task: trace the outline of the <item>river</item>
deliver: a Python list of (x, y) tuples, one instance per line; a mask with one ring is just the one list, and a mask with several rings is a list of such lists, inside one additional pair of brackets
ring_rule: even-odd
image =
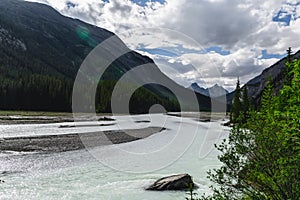
[[(160, 114), (153, 114), (149, 115), (125, 116), (116, 117), (115, 125), (97, 127), (93, 126), (87, 127), (86, 125), (96, 122), (81, 122), (85, 126), (76, 128), (58, 128), (62, 125), (73, 125), (73, 123), (15, 125), (0, 125), (0, 137), (8, 137), (42, 135), (75, 133), (92, 132), (90, 131), (141, 128), (152, 126), (161, 126), (167, 129), (145, 139), (123, 144), (104, 146), (98, 148), (56, 153), (43, 154), (35, 152), (0, 152), (0, 179), (6, 181), (0, 184), (0, 199), (34, 199), (38, 200), (62, 199), (139, 200), (150, 200), (154, 199), (165, 200), (185, 200), (185, 192), (159, 192), (147, 191), (143, 189), (159, 178), (169, 175), (183, 173), (189, 173), (200, 188), (195, 191), (200, 194), (205, 193), (210, 193), (209, 187), (211, 183), (206, 177), (209, 169), (217, 168), (220, 164), (217, 158), (218, 152), (214, 149), (213, 144), (228, 136), (229, 129), (221, 125), (222, 119), (210, 122), (201, 122), (191, 118), (182, 118)], [(110, 124), (111, 122), (101, 122)]]

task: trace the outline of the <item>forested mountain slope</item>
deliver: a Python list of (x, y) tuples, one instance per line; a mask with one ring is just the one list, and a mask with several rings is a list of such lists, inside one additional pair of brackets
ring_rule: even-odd
[[(263, 92), (267, 85), (268, 80), (270, 80), (272, 84), (273, 87), (274, 85), (274, 91), (278, 94), (280, 90), (283, 86), (284, 79), (284, 75), (286, 68), (286, 66), (287, 58), (285, 57), (272, 65), (266, 69), (258, 76), (252, 79), (245, 84), (242, 89), (242, 91), (244, 87), (247, 87), (248, 95), (249, 99), (250, 97), (252, 101), (257, 107), (259, 105), (262, 97)], [(234, 92), (230, 92), (232, 93), (227, 94), (227, 98), (228, 104), (232, 103), (233, 98), (234, 96)], [(300, 58), (300, 51), (297, 51), (296, 53), (291, 56), (291, 61)]]
[[(285, 57), (263, 71), (262, 74), (252, 79), (248, 82), (247, 82), (246, 86), (248, 90), (248, 96), (253, 98), (253, 101), (258, 105), (261, 100), (263, 91), (267, 85), (269, 78), (271, 82), (274, 87), (275, 92), (278, 94), (278, 93), (283, 86), (284, 78), (284, 74), (286, 67), (287, 58)], [(293, 55), (291, 57), (291, 61), (300, 58), (300, 50)]]
[[(74, 79), (82, 62), (89, 53), (100, 43), (115, 34), (106, 30), (83, 22), (79, 20), (63, 16), (54, 9), (46, 5), (18, 0), (0, 0), (0, 7), (0, 109), (11, 110), (34, 110), (57, 111), (71, 111), (71, 97)], [(134, 67), (149, 63), (155, 64), (150, 58), (141, 55), (131, 50), (130, 52), (120, 57), (111, 64), (99, 83), (96, 102), (97, 112), (110, 112), (110, 98), (112, 90), (119, 78)], [(131, 103), (132, 107), (131, 111), (137, 113), (147, 112), (151, 105), (159, 103), (164, 105), (168, 110), (172, 111), (179, 110), (179, 105), (174, 95), (166, 88), (156, 85), (148, 85), (139, 89), (134, 95)], [(159, 71), (159, 69), (154, 64), (153, 71), (160, 74), (165, 80), (179, 90), (184, 94), (191, 92), (178, 85)], [(199, 94), (197, 94), (201, 109), (210, 110), (210, 99)], [(120, 47), (125, 45), (120, 39)], [(141, 74), (145, 77), (151, 76), (148, 74)], [(139, 102), (139, 106), (135, 105)]]

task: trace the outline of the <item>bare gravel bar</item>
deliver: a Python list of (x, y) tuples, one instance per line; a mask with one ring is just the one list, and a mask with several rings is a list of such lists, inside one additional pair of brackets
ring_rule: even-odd
[(74, 134), (50, 135), (35, 136), (25, 137), (18, 137), (0, 138), (0, 151), (6, 151), (29, 152), (39, 152), (46, 153), (57, 152), (70, 151), (82, 149), (87, 148), (85, 147), (91, 148), (104, 145), (125, 143), (134, 141), (148, 137), (156, 133), (162, 132), (166, 128), (160, 127), (150, 127), (142, 129), (136, 129), (103, 131), (86, 133)]

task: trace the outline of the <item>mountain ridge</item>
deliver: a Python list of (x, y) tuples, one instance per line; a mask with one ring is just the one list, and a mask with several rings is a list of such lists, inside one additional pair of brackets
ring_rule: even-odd
[[(280, 90), (283, 86), (284, 79), (284, 75), (286, 68), (287, 57), (284, 57), (269, 67), (263, 70), (263, 72), (259, 75), (248, 81), (242, 88), (247, 87), (248, 95), (248, 96), (252, 101), (256, 107), (259, 105), (265, 88), (269, 79), (270, 79), (272, 85), (273, 85), (275, 93), (278, 94)], [(228, 104), (232, 104), (233, 99), (235, 91), (232, 92), (228, 94), (227, 95), (227, 102)], [(291, 55), (291, 60), (298, 59), (300, 59), (300, 50), (297, 51), (297, 52)]]
[(195, 82), (191, 84), (192, 85), (187, 88), (190, 89), (196, 92), (206, 96), (209, 97), (213, 97), (213, 98), (228, 94), (229, 92), (221, 86), (220, 86), (217, 84), (213, 85), (212, 87), (206, 88), (201, 87)]
[[(111, 36), (116, 36), (111, 32), (106, 30), (86, 23), (79, 20), (64, 16), (49, 6), (43, 4), (18, 0), (2, 0), (0, 3), (0, 9), (4, 12), (0, 12), (0, 80), (2, 83), (0, 87), (0, 109), (25, 110), (64, 111), (71, 111), (71, 96), (73, 84), (79, 68), (82, 62), (95, 46)], [(137, 78), (141, 80), (144, 77), (155, 80), (155, 74), (184, 95), (191, 94), (192, 92), (179, 85), (162, 73), (151, 58), (142, 55), (134, 51), (130, 50), (115, 60), (107, 69), (99, 81), (99, 84), (97, 97), (101, 98), (100, 105), (96, 106), (99, 112), (111, 112), (110, 101), (111, 93), (117, 81), (128, 71), (140, 65), (151, 64), (152, 70), (151, 75), (142, 72)], [(179, 107), (176, 97), (169, 89), (159, 85), (149, 84), (141, 87), (132, 101), (139, 103), (139, 107), (132, 104), (133, 112), (138, 113), (143, 113), (148, 112), (149, 107), (153, 104), (158, 103), (164, 105), (169, 111), (177, 111)], [(197, 93), (197, 97), (201, 109), (209, 110), (210, 106), (210, 99)], [(118, 38), (120, 47), (127, 48), (125, 44)], [(186, 108), (190, 103), (186, 99)], [(136, 99), (142, 99), (140, 102)]]

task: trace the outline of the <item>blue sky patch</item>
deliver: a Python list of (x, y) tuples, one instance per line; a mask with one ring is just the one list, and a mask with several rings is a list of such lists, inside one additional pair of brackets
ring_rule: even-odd
[(230, 53), (230, 51), (225, 50), (221, 49), (223, 48), (218, 46), (215, 46), (211, 47), (205, 48), (205, 51), (209, 52), (213, 51), (221, 55), (226, 56), (224, 55), (229, 55)]
[[(132, 2), (144, 7), (145, 5), (146, 7), (146, 3), (151, 1), (152, 2), (158, 2), (162, 4), (166, 2), (166, 0), (131, 0)], [(101, 0), (104, 2), (109, 2), (109, 0)]]
[(130, 0), (133, 2), (141, 6), (145, 6), (147, 2), (151, 2), (149, 1), (154, 2), (158, 2), (163, 4), (164, 2), (165, 4), (165, 0)]
[(69, 9), (72, 8), (76, 7), (76, 4), (70, 1), (66, 2), (66, 4)]
[(292, 11), (290, 12), (283, 10), (283, 8), (280, 9), (278, 13), (274, 16), (272, 20), (275, 22), (281, 22), (283, 25), (288, 26), (290, 25), (291, 20), (295, 20), (295, 19), (299, 18), (296, 12), (297, 6), (300, 6), (300, 1), (294, 4), (288, 3), (285, 4), (287, 5), (291, 7), (292, 7)]
[(171, 51), (164, 49), (157, 48), (155, 49), (149, 49), (141, 48), (136, 50), (147, 52), (153, 55), (160, 55), (162, 56), (175, 57), (179, 55), (177, 54), (172, 51)]
[(290, 24), (290, 20), (291, 22), (292, 15), (287, 13), (288, 12), (283, 11), (279, 11), (276, 16), (273, 17), (273, 21), (278, 22), (282, 22), (287, 26), (291, 25)]
[(231, 54), (230, 53), (230, 51), (224, 50), (223, 51), (222, 47), (215, 46), (206, 48), (201, 50), (189, 49), (185, 48), (181, 45), (176, 46), (178, 47), (167, 47), (151, 49), (146, 48), (143, 46), (137, 49), (137, 50), (147, 52), (153, 55), (158, 55), (170, 57), (174, 57), (181, 56), (185, 54), (206, 54), (213, 51), (223, 56)]
[(262, 55), (261, 59), (269, 59), (273, 58), (280, 59), (284, 58), (286, 56), (286, 52), (285, 54), (269, 54), (268, 55), (267, 50), (264, 50), (262, 51)]

